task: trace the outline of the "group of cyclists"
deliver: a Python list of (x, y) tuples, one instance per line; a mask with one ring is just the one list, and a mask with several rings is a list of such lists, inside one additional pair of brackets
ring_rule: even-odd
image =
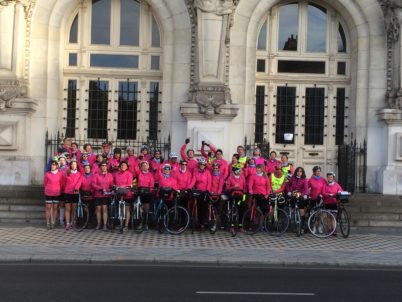
[[(112, 198), (111, 192), (117, 188), (127, 188), (122, 197), (125, 203), (124, 229), (131, 227), (131, 215), (135, 198), (141, 197), (143, 219), (141, 224), (134, 227), (148, 230), (148, 214), (160, 191), (165, 188), (171, 189), (172, 195), (180, 193), (180, 204), (190, 212), (194, 212), (194, 196), (191, 192), (197, 192), (197, 216), (200, 230), (206, 225), (208, 218), (208, 203), (212, 196), (217, 196), (215, 206), (218, 212), (223, 211), (226, 200), (233, 201), (235, 192), (239, 197), (236, 203), (238, 214), (238, 231), (243, 232), (242, 217), (247, 209), (254, 205), (263, 211), (267, 211), (267, 200), (273, 195), (291, 198), (293, 192), (299, 192), (299, 204), (302, 230), (305, 229), (306, 207), (320, 200), (324, 201), (325, 209), (336, 210), (338, 202), (336, 196), (343, 189), (335, 180), (335, 173), (329, 172), (324, 179), (321, 175), (321, 167), (314, 166), (312, 176), (308, 179), (302, 166), (296, 168), (289, 162), (287, 154), (282, 154), (278, 160), (276, 151), (271, 151), (268, 159), (262, 157), (260, 148), (254, 148), (252, 156), (247, 156), (244, 146), (238, 146), (229, 163), (224, 159), (222, 150), (202, 141), (201, 156), (197, 157), (194, 150), (187, 147), (191, 139), (186, 139), (180, 150), (180, 160), (177, 153), (171, 152), (166, 160), (162, 156), (161, 150), (151, 150), (146, 146), (142, 146), (140, 153), (136, 154), (134, 148), (129, 146), (124, 150), (117, 148), (112, 149), (111, 143), (103, 142), (101, 152), (94, 154), (91, 144), (85, 144), (82, 150), (69, 138), (65, 138), (54, 157), (49, 160), (44, 179), (45, 209), (46, 225), (47, 229), (54, 229), (58, 222), (67, 230), (71, 229), (74, 223), (76, 209), (79, 199), (84, 196), (94, 222), (95, 229), (108, 230), (108, 211)], [(229, 198), (219, 198), (225, 195)]]

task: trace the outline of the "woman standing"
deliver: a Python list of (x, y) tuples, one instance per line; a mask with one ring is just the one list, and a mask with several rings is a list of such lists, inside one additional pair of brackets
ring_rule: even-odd
[(148, 230), (148, 216), (149, 210), (153, 201), (153, 191), (155, 183), (154, 176), (149, 170), (149, 165), (148, 161), (144, 160), (140, 164), (140, 168), (141, 170), (138, 176), (138, 180), (137, 184), (138, 188), (138, 193), (141, 197), (141, 201), (144, 211), (142, 219), (142, 224), (137, 227), (140, 229)]
[(68, 230), (72, 228), (72, 226), (74, 215), (78, 201), (79, 195), (79, 191), (81, 187), (82, 181), (81, 175), (78, 171), (77, 161), (74, 160), (70, 162), (70, 167), (63, 176), (63, 187), (65, 206), (65, 223), (66, 221), (65, 229)]
[(310, 193), (310, 197), (312, 201), (318, 201), (320, 195), (325, 185), (327, 184), (323, 177), (321, 177), (321, 169), (318, 165), (313, 168), (313, 174), (309, 180), (308, 185)]
[(60, 199), (61, 192), (62, 186), (62, 172), (58, 171), (58, 165), (57, 161), (51, 161), (50, 171), (46, 172), (44, 178), (44, 183), (45, 205), (45, 211), (46, 225), (47, 229), (52, 229), (55, 227), (55, 223), (57, 215), (57, 210)]
[(128, 166), (127, 162), (124, 161), (119, 163), (119, 171), (114, 174), (114, 182), (116, 187), (121, 188), (126, 188), (128, 189), (127, 194), (123, 195), (123, 199), (125, 202), (125, 231), (128, 230), (128, 226), (130, 219), (130, 211), (133, 200), (132, 196), (131, 187), (133, 181), (133, 177), (132, 173), (128, 170), (129, 166)]

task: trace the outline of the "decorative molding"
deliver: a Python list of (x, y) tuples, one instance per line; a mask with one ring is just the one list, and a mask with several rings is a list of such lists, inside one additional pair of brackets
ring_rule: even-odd
[[(186, 6), (189, 14), (191, 27), (191, 58), (190, 83), (188, 100), (181, 109), (182, 115), (187, 118), (198, 117), (200, 114), (209, 119), (214, 118), (222, 119), (222, 114), (226, 114), (227, 110), (221, 110), (222, 105), (231, 103), (230, 89), (228, 88), (229, 82), (230, 45), (230, 31), (233, 25), (233, 19), (235, 10), (240, 0), (185, 0)], [(197, 31), (198, 27), (197, 10), (207, 13), (211, 13), (222, 17), (226, 25), (224, 60), (224, 83), (201, 83), (198, 74), (200, 61), (198, 55), (198, 35)], [(232, 119), (237, 115), (238, 109), (238, 105), (231, 106), (237, 109), (231, 110), (227, 119)], [(199, 109), (196, 115), (193, 107), (190, 115), (187, 110), (194, 105), (189, 106), (187, 103), (197, 104)], [(232, 115), (235, 110), (236, 114)]]
[(17, 148), (17, 134), (18, 122), (11, 122), (1, 121), (0, 124), (0, 150), (16, 150)]
[(382, 121), (388, 125), (395, 125), (402, 126), (402, 110), (400, 109), (391, 109), (387, 108), (389, 109), (383, 109), (379, 110), (377, 114), (378, 120)]
[(36, 111), (37, 102), (32, 99), (27, 97), (27, 87), (24, 83), (17, 80), (0, 80), (0, 114), (18, 114), (26, 115)]
[(381, 8), (383, 12), (387, 41), (387, 85), (386, 102), (390, 108), (397, 108), (402, 109), (402, 101), (400, 96), (398, 96), (394, 89), (393, 84), (393, 80), (394, 76), (393, 71), (393, 65), (395, 52), (394, 51), (394, 44), (398, 41), (400, 34), (401, 22), (398, 18), (397, 11), (402, 9), (402, 3), (398, 0), (378, 0)]
[(396, 133), (396, 160), (398, 161), (402, 161), (402, 133), (400, 132), (398, 133)]

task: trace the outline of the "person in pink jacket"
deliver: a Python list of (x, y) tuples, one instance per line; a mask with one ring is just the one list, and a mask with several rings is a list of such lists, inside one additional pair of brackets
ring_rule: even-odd
[[(207, 213), (208, 209), (207, 199), (209, 193), (211, 189), (211, 174), (206, 168), (207, 163), (205, 157), (198, 158), (198, 169), (194, 172), (192, 181), (191, 186), (194, 190), (202, 192), (198, 198), (197, 203), (198, 217), (201, 225), (204, 225), (206, 222)], [(190, 200), (189, 204), (189, 208), (192, 209), (194, 200)]]
[(82, 176), (82, 182), (80, 192), (82, 201), (88, 206), (89, 214), (89, 219), (88, 224), (92, 225), (94, 218), (94, 212), (95, 208), (94, 199), (94, 194), (92, 184), (94, 180), (94, 175), (92, 172), (91, 166), (88, 162), (83, 168), (83, 172), (82, 173), (80, 172)]
[(256, 173), (249, 178), (248, 183), (248, 190), (250, 195), (253, 195), (253, 199), (257, 206), (261, 208), (261, 209), (265, 214), (267, 204), (266, 203), (266, 199), (271, 191), (271, 185), (269, 177), (266, 175), (264, 167), (262, 164), (256, 166)]
[[(62, 172), (58, 171), (58, 165), (57, 161), (51, 161), (50, 171), (46, 172), (44, 178), (44, 184), (45, 206), (45, 213), (46, 225), (47, 229), (54, 229), (57, 215), (58, 206), (60, 199), (62, 187)], [(53, 218), (51, 222), (51, 217)]]
[(143, 213), (142, 222), (138, 227), (140, 229), (148, 230), (148, 213), (153, 201), (153, 191), (155, 184), (154, 176), (149, 170), (149, 165), (148, 161), (144, 160), (140, 164), (140, 168), (141, 170), (138, 176), (137, 185), (138, 189), (138, 193), (141, 199), (142, 206), (144, 211)]
[(224, 179), (226, 180), (229, 175), (229, 166), (226, 160), (224, 159), (223, 158), (223, 152), (221, 149), (217, 149), (215, 153), (216, 158), (212, 161), (212, 164), (217, 163), (219, 164), (220, 171), (223, 176)]
[(170, 204), (173, 199), (174, 199), (174, 195), (178, 189), (176, 177), (171, 174), (172, 172), (172, 167), (168, 164), (164, 164), (162, 168), (162, 172), (160, 172), (159, 181), (159, 185), (158, 198), (162, 198)]
[[(124, 231), (128, 231), (128, 225), (130, 221), (131, 207), (133, 202), (133, 198), (131, 188), (133, 180), (133, 176), (132, 174), (128, 169), (129, 167), (126, 161), (122, 161), (119, 165), (119, 171), (114, 174), (114, 183), (117, 189), (119, 188), (128, 189), (127, 194), (123, 195), (123, 199), (125, 202), (125, 227)], [(121, 198), (121, 195), (116, 197)]]
[(124, 159), (123, 161), (127, 162), (129, 168), (128, 169), (132, 174), (134, 178), (138, 175), (139, 171), (139, 161), (135, 153), (134, 147), (130, 146), (129, 145), (126, 149), (127, 155)]
[(191, 174), (192, 173), (197, 169), (198, 165), (197, 161), (195, 157), (195, 153), (193, 149), (189, 149), (186, 151), (187, 146), (190, 142), (190, 138), (188, 138), (185, 140), (185, 144), (181, 147), (180, 152), (181, 158), (187, 162), (188, 164), (187, 170), (189, 170)]
[(180, 167), (178, 172), (177, 173), (176, 177), (178, 190), (180, 191), (180, 196), (179, 194), (180, 200), (179, 199), (180, 203), (181, 204), (186, 207), (188, 206), (188, 202), (190, 190), (193, 188), (191, 187), (192, 181), (192, 173), (187, 169), (188, 165), (187, 161), (181, 159), (180, 163)]
[(265, 157), (264, 159), (261, 155), (261, 151), (260, 148), (255, 148), (253, 152), (253, 158), (255, 162), (256, 166), (257, 164), (261, 164), (265, 166), (266, 162)]
[(103, 217), (103, 229), (107, 231), (108, 213), (108, 206), (111, 201), (110, 195), (105, 194), (105, 192), (110, 192), (114, 185), (114, 180), (112, 174), (108, 173), (108, 165), (106, 161), (105, 161), (100, 164), (100, 172), (97, 174), (95, 174), (93, 186), (95, 201), (96, 210), (97, 224), (96, 228), (98, 231), (101, 227), (102, 219)]
[(66, 221), (65, 229), (68, 230), (72, 228), (72, 224), (73, 222), (71, 218), (74, 218), (74, 215), (78, 201), (79, 195), (79, 191), (81, 187), (82, 182), (82, 178), (77, 168), (78, 168), (77, 161), (70, 161), (70, 168), (63, 175), (63, 187), (65, 206), (65, 223)]
[(241, 193), (243, 195), (243, 199), (239, 202), (236, 205), (238, 211), (239, 219), (239, 229), (242, 233), (242, 221), (244, 212), (246, 208), (246, 201), (245, 199), (246, 195), (244, 195), (247, 191), (246, 180), (243, 174), (241, 165), (234, 165), (232, 169), (234, 171), (230, 175), (226, 181), (225, 185), (225, 189), (231, 201), (234, 202), (235, 196)]
[(150, 165), (150, 170), (154, 175), (155, 176), (159, 173), (160, 173), (162, 165), (163, 165), (164, 161), (162, 154), (160, 150), (155, 150), (154, 153), (153, 157), (151, 158)]
[(83, 147), (84, 151), (88, 154), (88, 160), (91, 166), (95, 163), (96, 159), (96, 155), (92, 152), (92, 145), (88, 143), (86, 145), (85, 143)]
[(113, 153), (113, 157), (108, 160), (108, 168), (109, 172), (113, 174), (113, 175), (119, 171), (119, 167), (120, 163), (122, 160), (121, 156), (122, 152), (121, 148), (114, 148)]
[(309, 178), (308, 184), (310, 195), (310, 199), (314, 202), (318, 201), (319, 198), (325, 185), (327, 184), (325, 180), (321, 175), (321, 169), (319, 166), (315, 166), (314, 168), (313, 166), (313, 174), (310, 179)]
[(270, 154), (270, 156), (266, 163), (266, 172), (269, 174), (274, 173), (279, 162), (280, 165), (281, 163), (282, 162), (276, 159), (277, 154), (276, 151), (271, 151)]
[(249, 158), (247, 162), (247, 165), (243, 168), (244, 172), (244, 175), (247, 181), (252, 175), (256, 174), (256, 163), (254, 158)]
[(94, 175), (100, 173), (100, 166), (102, 162), (106, 161), (106, 158), (104, 158), (102, 153), (98, 153), (96, 156), (96, 160), (95, 160), (94, 164), (90, 165), (92, 166), (92, 172)]
[(218, 195), (222, 194), (223, 187), (224, 183), (224, 177), (223, 173), (221, 173), (219, 164), (218, 162), (214, 162), (212, 165), (211, 178), (211, 187), (210, 191), (212, 195)]
[(322, 194), (326, 210), (327, 209), (334, 210), (338, 210), (337, 209), (338, 202), (336, 197), (338, 193), (343, 191), (342, 187), (336, 182), (335, 181), (335, 174), (334, 172), (330, 172), (328, 173), (327, 174), (327, 182), (325, 186), (324, 186), (322, 190)]

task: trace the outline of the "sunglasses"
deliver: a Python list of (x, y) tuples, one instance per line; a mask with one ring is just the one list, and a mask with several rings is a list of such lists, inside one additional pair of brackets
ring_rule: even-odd
[(187, 164), (180, 164), (183, 166), (187, 166)]

